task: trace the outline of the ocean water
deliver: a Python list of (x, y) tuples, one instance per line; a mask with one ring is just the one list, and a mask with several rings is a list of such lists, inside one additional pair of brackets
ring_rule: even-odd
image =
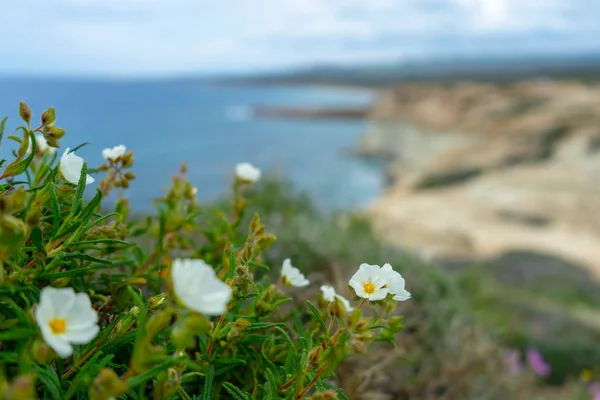
[(0, 116), (10, 116), (0, 157), (8, 157), (9, 148), (5, 137), (19, 124), (18, 101), (25, 101), (33, 111), (36, 123), (41, 112), (51, 105), (56, 109), (57, 125), (66, 129), (67, 134), (61, 141), (62, 147), (74, 147), (83, 142), (91, 143), (77, 152), (93, 167), (102, 163), (101, 149), (123, 143), (136, 154), (133, 171), (137, 176), (127, 194), (136, 210), (149, 210), (152, 199), (161, 195), (182, 161), (188, 163), (190, 181), (197, 186), (200, 201), (208, 201), (228, 192), (236, 163), (249, 162), (259, 167), (267, 174), (283, 175), (293, 181), (298, 189), (308, 191), (322, 210), (351, 209), (363, 206), (379, 194), (384, 183), (379, 166), (352, 157), (349, 153), (365, 129), (365, 123), (358, 121), (326, 120), (296, 120), (252, 118), (249, 112), (251, 106), (355, 106), (367, 104), (372, 100), (371, 93), (318, 87), (234, 87), (185, 82), (138, 82), (28, 79), (0, 79)]

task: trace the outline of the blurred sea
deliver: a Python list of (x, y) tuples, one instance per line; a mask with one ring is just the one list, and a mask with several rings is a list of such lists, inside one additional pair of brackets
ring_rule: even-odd
[(370, 103), (373, 95), (366, 91), (313, 87), (216, 86), (203, 83), (157, 81), (145, 82), (23, 79), (0, 79), (0, 116), (9, 116), (0, 156), (7, 158), (11, 147), (5, 138), (19, 125), (18, 103), (25, 100), (34, 113), (34, 122), (39, 121), (39, 114), (49, 106), (55, 107), (58, 125), (68, 132), (61, 142), (63, 148), (76, 146), (84, 142), (91, 142), (77, 152), (92, 166), (100, 165), (102, 148), (123, 144), (134, 151), (136, 161), (133, 171), (137, 177), (128, 193), (135, 210), (143, 211), (151, 208), (151, 200), (159, 196), (170, 183), (170, 176), (177, 172), (181, 162), (188, 163), (190, 181), (198, 187), (198, 196), (201, 201), (208, 201), (228, 192), (236, 163), (247, 161), (261, 168), (265, 173), (282, 175), (292, 180), (297, 188), (309, 192), (322, 210), (358, 208), (365, 205), (380, 193), (384, 183), (379, 165), (353, 158), (349, 153), (365, 129), (365, 124), (361, 121), (257, 119), (250, 117), (251, 106), (357, 106)]

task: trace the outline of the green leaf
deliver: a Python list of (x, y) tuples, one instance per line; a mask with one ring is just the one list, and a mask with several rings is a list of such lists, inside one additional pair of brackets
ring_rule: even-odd
[(129, 388), (133, 389), (145, 383), (151, 379), (156, 377), (160, 373), (177, 364), (181, 362), (185, 357), (179, 357), (177, 358), (170, 358), (162, 362), (147, 370), (140, 374), (128, 379), (126, 383)]
[(248, 393), (242, 392), (239, 388), (232, 384), (228, 382), (224, 382), (222, 387), (226, 390), (233, 400), (254, 400)]
[(84, 228), (85, 231), (89, 230), (91, 228), (100, 224), (100, 222), (102, 222), (111, 217), (117, 216), (120, 214), (116, 213), (110, 213), (97, 219), (93, 221), (88, 222), (88, 223)]
[(219, 376), (231, 370), (240, 365), (245, 365), (246, 361), (242, 359), (219, 359), (214, 361), (215, 369), (215, 376)]
[(34, 279), (39, 280), (46, 280), (57, 279), (67, 277), (73, 277), (77, 276), (86, 275), (92, 271), (99, 269), (107, 268), (103, 265), (91, 265), (86, 267), (74, 269), (57, 273), (42, 274)]
[(57, 198), (56, 189), (55, 185), (52, 181), (50, 184), (49, 182), (50, 191), (51, 207), (53, 222), (52, 238), (55, 238), (60, 226), (60, 207)]
[[(326, 325), (320, 313), (316, 307), (308, 300), (306, 302), (310, 309), (313, 314), (319, 323), (322, 329), (323, 333), (326, 333), (327, 331)], [(331, 338), (327, 335), (324, 336), (329, 344), (331, 342)]]
[(125, 241), (114, 239), (96, 239), (94, 240), (89, 240), (69, 243), (69, 246), (93, 245), (100, 244), (119, 245), (130, 246), (134, 244)]
[(35, 155), (35, 149), (36, 147), (35, 138), (32, 132), (29, 133), (32, 141), (32, 150), (27, 158), (25, 158), (17, 162), (16, 161), (8, 165), (3, 173), (3, 177), (10, 177), (19, 175), (25, 171), (33, 159)]
[(61, 387), (59, 378), (55, 371), (53, 367), (49, 365), (45, 365), (41, 366), (33, 363), (35, 369), (37, 370), (37, 376), (44, 388), (46, 393), (54, 400), (64, 400), (64, 393)]
[(340, 400), (351, 400), (344, 394), (343, 389), (339, 388), (336, 390), (337, 395)]
[(78, 259), (96, 262), (101, 264), (105, 264), (107, 265), (111, 264), (111, 261), (105, 260), (95, 257), (89, 255), (84, 253), (66, 253), (65, 252), (63, 260)]
[(44, 246), (42, 242), (43, 241), (42, 237), (42, 233), (41, 229), (37, 226), (36, 226), (31, 230), (30, 237), (30, 238), (38, 250), (46, 256), (47, 256), (47, 254)]
[(225, 280), (229, 279), (229, 278), (233, 277), (236, 268), (235, 257), (235, 250), (234, 246), (230, 242), (229, 251), (230, 249), (229, 262), (229, 269)]
[(76, 195), (73, 201), (74, 205), (70, 215), (76, 215), (81, 207), (82, 200), (85, 189), (87, 177), (87, 163), (84, 163), (82, 167), (79, 179), (77, 186)]
[(23, 325), (28, 325), (28, 318), (24, 309), (18, 306), (12, 299), (13, 298), (6, 298), (2, 300), (4, 301), (3, 302), (7, 303), (10, 309), (14, 312), (16, 317), (18, 318), (20, 323)]
[(266, 368), (265, 372), (266, 372), (267, 377), (268, 381), (268, 398), (275, 398), (275, 395), (276, 397), (278, 391), (279, 381), (276, 377), (274, 371), (270, 368)]
[(87, 222), (92, 215), (96, 207), (100, 202), (102, 198), (102, 192), (98, 189), (96, 189), (96, 194), (92, 200), (88, 203), (86, 207), (83, 211), (81, 215), (81, 219), (83, 220), (83, 223)]
[(36, 336), (37, 334), (36, 330), (31, 329), (27, 329), (17, 328), (18, 329), (13, 329), (9, 331), (4, 332), (0, 332), (0, 341), (8, 341), (15, 340), (26, 339), (30, 337)]
[(202, 400), (210, 400), (213, 398), (212, 391), (213, 383), (214, 379), (215, 371), (214, 365), (210, 365), (210, 366), (206, 375), (205, 382), (202, 395)]
[(187, 393), (183, 388), (179, 387), (177, 389), (178, 394), (182, 397), (183, 400), (193, 400)]
[(75, 152), (85, 146), (89, 144), (89, 142), (85, 142), (81, 144), (70, 150), (71, 153)]
[(266, 265), (259, 263), (258, 263), (254, 261), (250, 261), (248, 264), (249, 266), (264, 270), (269, 271), (270, 269), (270, 267)]
[(277, 323), (259, 322), (255, 322), (253, 323), (252, 323), (246, 328), (244, 332), (250, 332), (272, 328), (279, 327), (285, 327), (285, 323)]
[(7, 122), (8, 117), (4, 117), (0, 123), (0, 145), (2, 140), (5, 128), (6, 120)]

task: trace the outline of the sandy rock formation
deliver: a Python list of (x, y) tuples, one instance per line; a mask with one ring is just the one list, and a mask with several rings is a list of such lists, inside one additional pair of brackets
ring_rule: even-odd
[(361, 154), (388, 157), (390, 184), (387, 191), (370, 209), (376, 228), (393, 242), (413, 248), (427, 256), (439, 259), (465, 258), (476, 259), (494, 257), (511, 250), (532, 250), (560, 257), (585, 266), (600, 279), (600, 86), (566, 82), (535, 81), (504, 85), (462, 83), (449, 86), (422, 84), (408, 85), (383, 93), (372, 113), (370, 127), (358, 149)]

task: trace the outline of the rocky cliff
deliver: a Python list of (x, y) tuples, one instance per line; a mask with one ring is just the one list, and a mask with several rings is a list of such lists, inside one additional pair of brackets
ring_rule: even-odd
[(369, 117), (369, 128), (358, 148), (359, 154), (388, 158), (389, 186), (385, 194), (368, 209), (377, 229), (393, 242), (412, 248), (433, 259), (488, 259), (512, 251), (533, 251), (549, 254), (584, 266), (600, 278), (600, 86), (573, 82), (529, 81), (503, 85), (467, 83), (441, 84), (410, 84), (382, 92)]

